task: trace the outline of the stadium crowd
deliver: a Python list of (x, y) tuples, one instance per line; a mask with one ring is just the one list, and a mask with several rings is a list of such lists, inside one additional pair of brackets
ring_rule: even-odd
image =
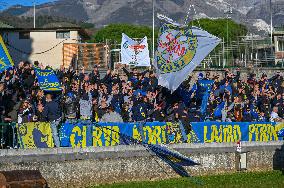
[[(108, 70), (105, 76), (101, 79), (99, 70), (97, 66), (94, 67), (91, 73), (86, 73), (84, 69), (74, 71), (71, 69), (60, 68), (56, 73), (62, 85), (62, 92), (45, 92), (41, 90), (38, 83), (31, 63), (27, 62), (21, 62), (18, 66), (7, 70), (1, 73), (0, 94), (0, 108), (1, 122), (14, 122), (23, 123), (35, 121), (59, 122), (66, 119), (70, 121), (78, 119), (106, 122), (172, 121), (194, 122), (207, 121), (240, 122), (250, 122), (254, 121), (265, 122), (283, 121), (284, 107), (284, 81), (280, 73), (275, 73), (274, 77), (269, 78), (264, 73), (259, 80), (255, 74), (251, 74), (247, 79), (240, 79), (240, 70), (236, 70), (235, 74), (225, 69), (225, 76), (205, 74), (199, 73), (198, 80), (215, 80), (210, 92), (207, 106), (204, 114), (200, 111), (203, 89), (199, 86), (199, 82), (192, 83), (191, 77), (186, 81), (173, 93), (166, 89), (158, 85), (158, 81), (154, 72), (150, 70), (142, 71), (135, 69), (129, 71), (123, 68), (124, 75), (118, 75), (114, 71)], [(34, 63), (38, 66), (38, 61)]]

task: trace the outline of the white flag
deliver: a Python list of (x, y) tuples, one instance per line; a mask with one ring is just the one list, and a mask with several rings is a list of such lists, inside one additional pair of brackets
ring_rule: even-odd
[(199, 28), (195, 27), (180, 27), (170, 24), (164, 24), (160, 29), (159, 33), (158, 46), (156, 53), (155, 62), (155, 66), (157, 70), (159, 85), (163, 86), (171, 90), (172, 92), (176, 90), (179, 86), (188, 76), (202, 61), (220, 42), (220, 39)]
[(145, 37), (139, 42), (137, 42), (127, 36), (128, 35), (122, 34), (121, 53), (121, 63), (124, 64), (138, 66), (151, 66), (150, 63), (149, 50), (148, 48), (147, 37)]

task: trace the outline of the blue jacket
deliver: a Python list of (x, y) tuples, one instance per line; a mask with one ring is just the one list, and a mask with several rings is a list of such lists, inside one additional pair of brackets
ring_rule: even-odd
[(146, 119), (147, 119), (147, 107), (145, 103), (139, 103), (136, 105), (134, 105), (132, 110), (133, 112), (133, 120), (136, 121), (142, 121)]

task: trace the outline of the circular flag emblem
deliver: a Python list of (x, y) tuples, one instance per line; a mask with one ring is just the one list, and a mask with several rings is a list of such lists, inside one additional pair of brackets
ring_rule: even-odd
[(193, 33), (191, 29), (187, 28), (180, 28), (170, 24), (164, 24), (161, 28), (159, 32), (159, 36), (157, 53), (156, 58), (158, 68), (162, 74), (176, 72), (181, 70), (191, 62), (195, 55), (198, 43), (197, 37)]

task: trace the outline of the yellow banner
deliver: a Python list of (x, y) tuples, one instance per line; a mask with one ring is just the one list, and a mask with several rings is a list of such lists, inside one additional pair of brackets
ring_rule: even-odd
[(37, 123), (32, 122), (34, 123), (17, 124), (18, 134), (18, 138), (20, 145), (20, 147), (25, 149), (32, 148), (52, 148), (55, 146), (54, 145), (50, 123)]

